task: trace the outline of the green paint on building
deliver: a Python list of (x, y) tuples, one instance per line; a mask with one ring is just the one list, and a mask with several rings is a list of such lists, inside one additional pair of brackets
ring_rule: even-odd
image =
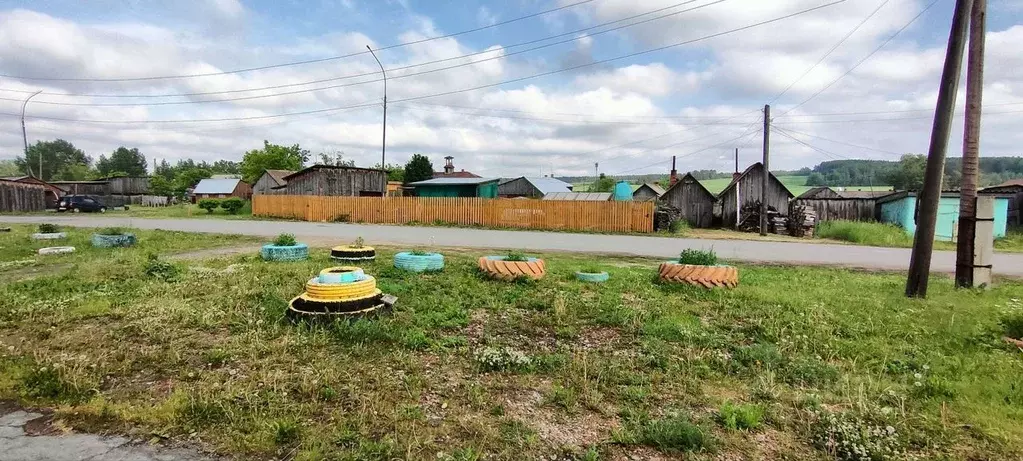
[(421, 197), (467, 197), (496, 198), (498, 194), (498, 187), (499, 179), (473, 178), (438, 178), (429, 180), (411, 183), (406, 186), (414, 187), (414, 195)]

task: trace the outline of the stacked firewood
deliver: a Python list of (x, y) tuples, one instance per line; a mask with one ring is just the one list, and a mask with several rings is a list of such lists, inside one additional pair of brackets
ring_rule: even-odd
[(681, 219), (682, 214), (681, 209), (667, 204), (659, 204), (654, 213), (654, 227), (655, 231), (664, 230), (669, 230), (671, 222)]
[(805, 205), (791, 205), (789, 213), (789, 221), (791, 229), (791, 235), (798, 237), (804, 237), (808, 238), (813, 237), (817, 221), (817, 214), (813, 208)]
[[(758, 201), (746, 205), (742, 208), (740, 222), (737, 230), (745, 232), (760, 232), (760, 202)], [(789, 217), (779, 212), (774, 207), (768, 206), (768, 214), (767, 218), (768, 228), (768, 232), (783, 235), (789, 235)]]

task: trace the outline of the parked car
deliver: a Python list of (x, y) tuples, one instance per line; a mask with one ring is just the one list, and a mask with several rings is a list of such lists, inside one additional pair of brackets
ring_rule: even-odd
[(82, 195), (71, 195), (60, 198), (57, 208), (58, 212), (68, 211), (77, 212), (98, 212), (102, 213), (106, 212), (107, 208), (102, 202), (93, 197)]

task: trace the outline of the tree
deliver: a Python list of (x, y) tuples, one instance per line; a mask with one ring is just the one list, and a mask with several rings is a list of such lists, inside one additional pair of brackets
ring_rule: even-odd
[(897, 190), (921, 190), (923, 185), (927, 161), (926, 156), (922, 155), (906, 154), (901, 157), (898, 168), (893, 171), (889, 177), (889, 182)]
[[(387, 173), (388, 181), (395, 181), (404, 182), (404, 167), (400, 165), (392, 164), (388, 164), (383, 168)], [(380, 164), (376, 164), (373, 168), (377, 169), (381, 169)]]
[(240, 165), (240, 170), (244, 181), (253, 184), (267, 169), (300, 170), (309, 159), (309, 151), (300, 148), (298, 144), (288, 147), (277, 145), (264, 141), (264, 148), (246, 152)]
[(147, 172), (147, 162), (145, 156), (136, 148), (129, 149), (123, 146), (121, 146), (111, 153), (109, 158), (101, 155), (96, 163), (96, 167), (100, 174), (105, 177), (110, 177), (116, 172), (122, 172), (128, 176), (137, 177), (146, 176)]
[(72, 164), (64, 167), (56, 173), (52, 180), (74, 181), (93, 180), (100, 177), (99, 173), (96, 169), (84, 164)]
[[(39, 141), (29, 147), (26, 157), (17, 157), (15, 162), (19, 171), (25, 172), (32, 171), (35, 176), (45, 180), (53, 180), (56, 174), (70, 165), (90, 165), (92, 161), (82, 150), (78, 149), (71, 143), (61, 139), (51, 141)], [(42, 172), (37, 171), (40, 157), (43, 161)]]
[(434, 170), (432, 164), (426, 156), (419, 154), (414, 154), (404, 167), (404, 172), (403, 179), (406, 183), (410, 183), (432, 179)]
[(25, 174), (24, 170), (19, 170), (15, 160), (0, 160), (0, 177), (7, 177), (20, 176)]
[(215, 174), (232, 174), (234, 175), (241, 174), (240, 164), (237, 162), (226, 160), (218, 160), (208, 167)]
[(614, 190), (615, 182), (613, 178), (607, 176), (603, 173), (601, 173), (596, 181), (592, 185), (589, 191), (592, 192), (613, 192)]
[(173, 167), (164, 159), (156, 166), (153, 173), (154, 177), (157, 176), (161, 177), (168, 181), (168, 182), (173, 180), (176, 172), (174, 167)]
[(203, 179), (212, 177), (212, 172), (207, 168), (198, 167), (194, 166), (190, 167), (186, 166), (178, 171), (172, 184), (174, 194), (183, 198), (187, 190), (194, 187)]
[(817, 172), (813, 172), (808, 175), (805, 185), (808, 186), (828, 186), (827, 182), (823, 174)]
[(202, 209), (206, 210), (208, 214), (213, 214), (214, 210), (220, 207), (220, 201), (215, 199), (203, 199), (198, 202), (197, 206)]
[(339, 150), (334, 151), (324, 152), (319, 154), (319, 161), (316, 162), (317, 165), (337, 166), (348, 167), (354, 167), (356, 162), (352, 159), (344, 159), (344, 152)]
[(173, 186), (171, 181), (160, 175), (155, 175), (150, 178), (149, 187), (150, 193), (153, 195), (167, 197), (174, 195)]

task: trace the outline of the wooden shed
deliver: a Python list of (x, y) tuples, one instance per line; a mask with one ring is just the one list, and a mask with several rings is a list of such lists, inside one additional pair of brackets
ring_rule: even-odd
[(661, 200), (667, 204), (680, 210), (682, 218), (686, 220), (692, 228), (712, 228), (714, 217), (714, 208), (717, 198), (711, 193), (691, 174), (688, 173), (681, 178), (661, 196)]
[(814, 187), (796, 198), (792, 203), (795, 206), (808, 206), (815, 211), (818, 221), (844, 220), (851, 221), (876, 221), (880, 219), (877, 200), (892, 193), (891, 191), (851, 191), (826, 187)]
[(46, 187), (42, 185), (12, 181), (0, 179), (0, 212), (21, 212), (44, 211), (46, 206)]
[(384, 170), (342, 166), (315, 165), (283, 177), (287, 184), (273, 189), (275, 194), (294, 195), (340, 196), (383, 196), (387, 189), (387, 175)]
[(66, 194), (65, 190), (50, 183), (49, 183), (30, 175), (28, 176), (6, 177), (3, 180), (27, 184), (33, 184), (42, 186), (46, 189), (45, 194), (46, 208), (56, 208), (59, 198)]
[(251, 198), (252, 194), (252, 188), (246, 183), (238, 179), (216, 179), (208, 178), (200, 181), (196, 186), (192, 193), (192, 202), (195, 203), (204, 199), (221, 199), (235, 197), (247, 200)]
[(565, 192), (572, 192), (573, 187), (571, 184), (552, 178), (545, 178), (526, 177), (522, 177), (500, 181), (498, 188), (498, 196), (504, 198), (517, 198), (522, 197), (539, 199), (550, 193)]
[(71, 195), (84, 195), (103, 196), (110, 195), (109, 182), (105, 180), (90, 180), (86, 181), (51, 181), (52, 184), (66, 191)]
[(794, 196), (777, 177), (765, 171), (762, 163), (758, 162), (748, 168), (731, 182), (718, 196), (721, 202), (723, 223), (726, 227), (733, 228), (737, 227), (737, 223), (742, 221), (741, 211), (745, 208), (749, 207), (762, 201), (762, 181), (766, 172), (769, 176), (768, 192), (766, 200), (767, 205), (783, 214), (787, 214), (789, 202)]
[(253, 191), (253, 195), (280, 193), (281, 191), (273, 190), (287, 185), (287, 182), (284, 178), (296, 172), (289, 170), (283, 170), (267, 169), (252, 186)]
[(149, 193), (149, 177), (113, 177), (100, 179), (107, 182), (107, 193), (102, 195), (145, 195)]
[(996, 194), (1011, 197), (1008, 207), (1007, 219), (1009, 224), (1018, 226), (1023, 224), (1023, 194), (1023, 179), (1016, 179), (994, 186), (984, 188), (981, 192), (985, 194)]
[(633, 191), (633, 201), (652, 201), (658, 199), (667, 192), (661, 187), (654, 183), (646, 183), (641, 185)]

